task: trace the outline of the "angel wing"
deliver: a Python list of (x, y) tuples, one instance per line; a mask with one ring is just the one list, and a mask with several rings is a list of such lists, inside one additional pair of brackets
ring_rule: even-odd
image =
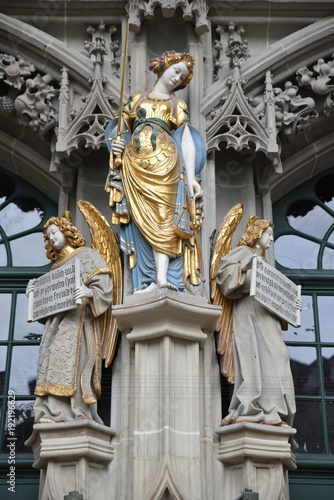
[(224, 218), (218, 230), (215, 241), (212, 255), (210, 271), (210, 277), (211, 297), (213, 304), (222, 306), (222, 312), (216, 326), (216, 330), (217, 352), (219, 356), (221, 371), (230, 383), (234, 383), (234, 374), (232, 344), (232, 324), (233, 300), (224, 297), (216, 281), (220, 260), (232, 250), (232, 237), (242, 217), (244, 212), (242, 204), (238, 204), (231, 208)]
[[(96, 207), (84, 200), (80, 200), (77, 205), (84, 217), (89, 227), (91, 238), (92, 248), (100, 253), (107, 263), (111, 272), (113, 284), (113, 305), (122, 304), (123, 290), (123, 283), (120, 250), (114, 233), (107, 220)], [(105, 313), (100, 316), (102, 355), (105, 360), (105, 366), (108, 367), (113, 359), (116, 348), (118, 336), (118, 330), (116, 321), (112, 314), (112, 307), (110, 306)]]

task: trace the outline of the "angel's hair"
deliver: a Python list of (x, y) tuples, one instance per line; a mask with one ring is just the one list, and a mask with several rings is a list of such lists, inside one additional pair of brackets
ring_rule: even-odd
[(246, 246), (253, 247), (256, 242), (258, 241), (262, 234), (268, 227), (272, 227), (274, 229), (273, 223), (267, 220), (260, 219), (256, 216), (252, 216), (247, 220), (246, 230), (244, 234), (240, 240), (237, 246)]
[(72, 217), (70, 211), (66, 211), (59, 217), (51, 217), (47, 222), (44, 227), (43, 236), (45, 241), (46, 255), (48, 259), (50, 259), (53, 264), (58, 258), (59, 252), (52, 246), (48, 236), (47, 231), (48, 227), (53, 224), (59, 227), (59, 228), (65, 236), (69, 243), (73, 248), (77, 248), (85, 245), (86, 241), (84, 237), (80, 231), (73, 225), (72, 221)]

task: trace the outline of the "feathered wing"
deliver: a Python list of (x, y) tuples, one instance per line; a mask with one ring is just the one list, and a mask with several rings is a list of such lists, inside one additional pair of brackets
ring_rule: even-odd
[(243, 204), (237, 204), (226, 214), (217, 232), (212, 255), (210, 271), (210, 277), (211, 297), (213, 304), (222, 306), (222, 312), (216, 326), (216, 334), (217, 352), (219, 356), (221, 371), (230, 383), (234, 383), (233, 351), (232, 348), (232, 330), (233, 308), (233, 300), (224, 297), (216, 281), (220, 260), (232, 250), (232, 237), (243, 215)]
[[(123, 290), (123, 283), (120, 250), (115, 235), (106, 218), (102, 215), (100, 211), (87, 201), (80, 200), (77, 204), (89, 227), (91, 238), (92, 248), (100, 253), (107, 263), (110, 270), (113, 283), (113, 305), (122, 304)], [(113, 359), (116, 348), (118, 336), (118, 330), (116, 321), (112, 314), (112, 305), (100, 316), (102, 355), (105, 360), (105, 366), (108, 367)]]

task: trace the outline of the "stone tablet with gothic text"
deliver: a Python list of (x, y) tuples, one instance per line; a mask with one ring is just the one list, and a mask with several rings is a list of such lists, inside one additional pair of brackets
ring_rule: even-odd
[(279, 271), (259, 257), (253, 258), (250, 293), (250, 296), (254, 296), (254, 299), (271, 312), (283, 320), (296, 327), (300, 327), (300, 310), (296, 308), (296, 300), (300, 299), (301, 289), (300, 285), (297, 285)]
[(66, 263), (58, 268), (50, 271), (36, 279), (35, 283), (34, 292), (29, 294), (28, 322), (36, 321), (42, 318), (64, 311), (76, 308), (83, 301), (75, 301), (73, 294), (75, 288), (80, 286), (80, 260), (77, 258), (70, 262)]

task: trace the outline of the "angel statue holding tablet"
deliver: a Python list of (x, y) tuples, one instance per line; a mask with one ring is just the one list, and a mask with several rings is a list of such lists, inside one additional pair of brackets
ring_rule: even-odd
[[(75, 299), (82, 299), (82, 304), (74, 308), (49, 315), (43, 319), (45, 326), (40, 348), (35, 392), (36, 398), (34, 406), (35, 423), (50, 423), (71, 421), (83, 418), (92, 420), (98, 423), (103, 423), (97, 412), (97, 400), (101, 393), (101, 367), (103, 358), (107, 367), (111, 362), (115, 353), (118, 331), (111, 310), (111, 305), (122, 302), (122, 279), (119, 249), (113, 233), (107, 221), (99, 211), (88, 202), (80, 201), (78, 205), (90, 228), (92, 248), (87, 248), (82, 233), (73, 225), (70, 212), (66, 212), (60, 217), (51, 217), (45, 225), (43, 234), (47, 256), (52, 261), (52, 269), (59, 269), (67, 263), (79, 258), (81, 285), (75, 288), (73, 294)], [(31, 280), (27, 287), (27, 295), (34, 291), (36, 280)]]
[[(283, 340), (281, 320), (249, 295), (252, 262), (255, 257), (264, 258), (264, 252), (272, 245), (274, 224), (267, 220), (262, 220), (255, 216), (250, 217), (247, 223), (245, 232), (236, 248), (232, 249), (231, 243), (233, 234), (243, 215), (243, 206), (239, 204), (230, 210), (223, 220), (217, 234), (213, 252), (210, 274), (211, 284), (211, 295), (214, 304), (222, 305), (222, 314), (216, 328), (217, 353), (219, 358), (221, 371), (230, 383), (235, 384), (228, 415), (223, 419), (223, 425), (239, 422), (263, 423), (273, 425), (292, 424), (296, 410), (293, 378), (291, 373), (289, 352)], [(301, 308), (301, 300), (296, 300), (296, 308)]]

